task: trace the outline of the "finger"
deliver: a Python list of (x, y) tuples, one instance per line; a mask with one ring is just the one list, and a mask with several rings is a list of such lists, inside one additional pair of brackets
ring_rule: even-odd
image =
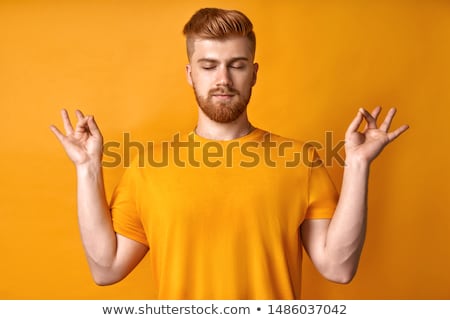
[(78, 109), (76, 110), (75, 111), (78, 121), (80, 121), (85, 118), (84, 114), (79, 110)]
[(357, 115), (355, 117), (350, 124), (346, 132), (346, 135), (348, 135), (352, 133), (357, 131), (359, 127), (363, 120), (363, 116), (362, 116), (361, 112), (358, 111)]
[(89, 130), (93, 136), (97, 137), (101, 137), (101, 134), (97, 124), (96, 123), (93, 116), (88, 116), (88, 118), (87, 122)]
[(409, 125), (404, 125), (392, 132), (388, 133), (387, 138), (388, 136), (389, 142), (390, 142), (394, 140), (407, 130), (409, 129)]
[(376, 121), (378, 120), (378, 116), (380, 115), (382, 109), (381, 106), (376, 106), (378, 107), (375, 107), (371, 114), (372, 116), (375, 120)]
[(63, 120), (63, 124), (67, 135), (73, 133), (73, 127), (70, 120), (68, 113), (66, 109), (62, 109), (64, 110), (61, 110), (61, 115)]
[(50, 129), (55, 135), (62, 144), (65, 138), (65, 136), (56, 126), (52, 125), (51, 124)]
[(386, 132), (388, 131), (392, 122), (394, 116), (396, 112), (396, 110), (395, 108), (391, 108), (388, 112), (383, 122), (380, 126), (380, 130), (382, 130)]
[[(377, 123), (378, 117), (382, 109), (381, 106), (377, 106), (377, 108), (376, 106), (372, 112), (371, 111), (371, 116), (375, 119), (375, 123), (376, 121)], [(368, 125), (367, 122), (364, 128), (363, 131), (364, 132), (368, 129)]]
[(87, 126), (88, 117), (84, 117), (84, 116), (81, 117), (80, 118), (78, 114), (77, 117), (79, 117), (79, 119), (75, 128), (75, 132), (78, 133), (80, 133), (88, 131), (88, 124)]
[(376, 123), (376, 119), (366, 110), (364, 108), (360, 108), (359, 111), (364, 117), (367, 122), (367, 129), (376, 129), (377, 127)]

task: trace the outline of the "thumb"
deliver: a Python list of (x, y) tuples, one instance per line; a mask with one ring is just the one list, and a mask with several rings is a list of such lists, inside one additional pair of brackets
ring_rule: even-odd
[(96, 123), (93, 116), (88, 116), (88, 118), (87, 122), (89, 130), (94, 137), (98, 138), (102, 138), (102, 136), (97, 124)]

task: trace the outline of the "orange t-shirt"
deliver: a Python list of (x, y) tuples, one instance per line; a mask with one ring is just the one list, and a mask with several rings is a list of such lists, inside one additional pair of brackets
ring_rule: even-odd
[(111, 209), (114, 227), (117, 233), (146, 245), (150, 248), (151, 266), (159, 299), (299, 299), (301, 287), (302, 247), (298, 229), (304, 219), (331, 218), (337, 202), (337, 192), (324, 166), (309, 160), (316, 156), (316, 152), (306, 144), (272, 134), (260, 129), (254, 129), (250, 134), (227, 142), (204, 139), (193, 132), (174, 136), (173, 141), (162, 142), (149, 147), (144, 155), (139, 154), (124, 174), (112, 197)]

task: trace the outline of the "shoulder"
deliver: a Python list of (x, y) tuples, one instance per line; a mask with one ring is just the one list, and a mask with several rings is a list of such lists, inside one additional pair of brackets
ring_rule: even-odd
[(259, 129), (255, 129), (260, 131), (261, 140), (264, 141), (270, 141), (286, 146), (291, 144), (293, 148), (300, 149), (304, 147), (308, 148), (312, 146), (310, 143), (304, 140), (292, 137), (284, 136), (272, 131), (261, 129), (257, 128)]

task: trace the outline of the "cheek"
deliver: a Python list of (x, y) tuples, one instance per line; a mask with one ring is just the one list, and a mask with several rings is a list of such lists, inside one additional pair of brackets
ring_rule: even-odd
[(194, 73), (194, 71), (191, 75), (192, 80), (196, 85), (199, 88), (203, 87), (207, 87), (209, 84), (209, 78), (205, 75), (202, 73)]
[(205, 97), (207, 96), (210, 89), (210, 87), (205, 84), (205, 82), (195, 78), (193, 78), (193, 86), (197, 94), (203, 97)]
[(253, 76), (246, 76), (241, 78), (235, 82), (235, 87), (238, 87), (240, 91), (245, 92), (246, 92), (250, 91), (253, 85)]

